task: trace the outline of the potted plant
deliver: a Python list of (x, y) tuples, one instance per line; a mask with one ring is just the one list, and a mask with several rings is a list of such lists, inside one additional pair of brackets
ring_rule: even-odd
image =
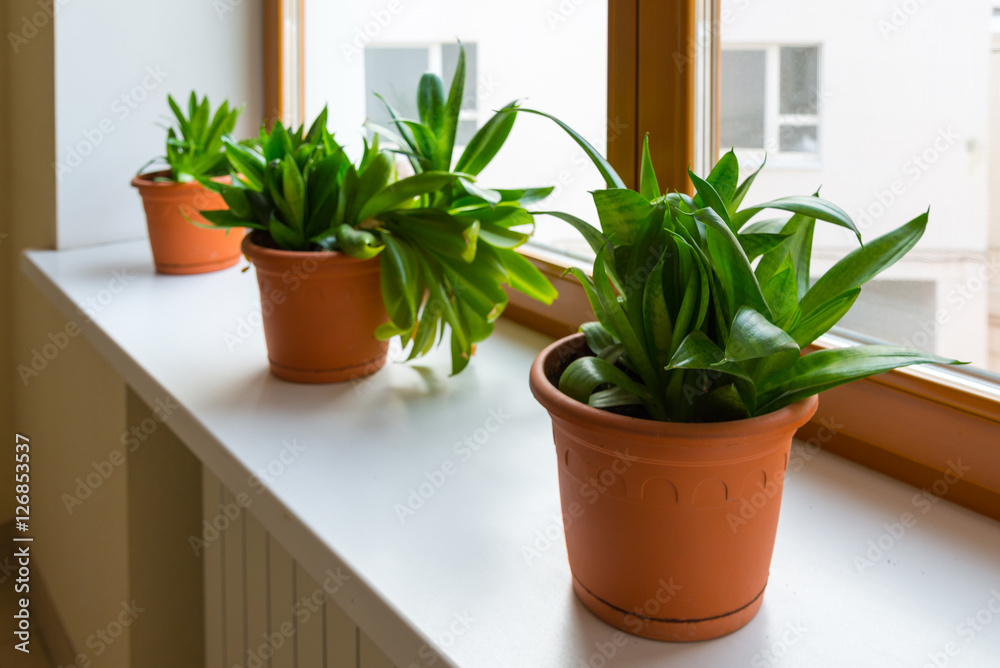
[(397, 180), (395, 151), (383, 150), (377, 133), (355, 166), (326, 128), (325, 110), (307, 131), (288, 132), (279, 122), (260, 138), (260, 151), (228, 141), (225, 148), (235, 176), (231, 185), (202, 182), (221, 193), (230, 209), (201, 212), (211, 223), (223, 227), (250, 227), (242, 249), (256, 268), (262, 297), (262, 315), (272, 373), (298, 382), (337, 382), (370, 375), (384, 365), (388, 342), (395, 335), (410, 349), (409, 360), (422, 356), (450, 329), (452, 373), (461, 372), (469, 363), (475, 344), (488, 336), (508, 301), (504, 284), (549, 304), (557, 294), (539, 271), (513, 250), (529, 238), (517, 228), (534, 224), (523, 205), (546, 196), (552, 189), (490, 190), (475, 185), (474, 177), (502, 146), (514, 118), (510, 109), (499, 112), (472, 138), (452, 172), (450, 167), (464, 78), (464, 53), (446, 101), (440, 93), (443, 84), (435, 75), (425, 75), (420, 82), (420, 110), (427, 123), (396, 119), (405, 136), (422, 136), (423, 154), (407, 150), (416, 174)]
[[(762, 603), (776, 531), (783, 479), (793, 435), (815, 412), (820, 391), (910, 364), (957, 362), (913, 349), (879, 345), (823, 350), (802, 355), (802, 350), (838, 322), (856, 300), (863, 284), (903, 256), (921, 238), (928, 220), (927, 213), (848, 254), (815, 282), (809, 278), (813, 231), (817, 220), (847, 228), (861, 237), (850, 217), (835, 205), (817, 197), (789, 197), (740, 209), (756, 173), (740, 183), (736, 154), (727, 153), (704, 180), (690, 173), (696, 196), (660, 191), (645, 144), (638, 192), (627, 189), (609, 164), (582, 138), (564, 125), (603, 173), (609, 189), (593, 192), (601, 229), (566, 214), (557, 214), (582, 232), (596, 254), (591, 277), (575, 268), (599, 321), (581, 326), (581, 333), (556, 341), (539, 354), (530, 371), (530, 390), (551, 415), (557, 453), (566, 538), (575, 591), (589, 609), (606, 622), (637, 635), (671, 641), (703, 640), (729, 633), (750, 622)], [(790, 219), (751, 221), (765, 209), (791, 213)], [(747, 522), (732, 521), (750, 499), (757, 513)]]
[(168, 169), (137, 175), (131, 182), (142, 198), (156, 271), (167, 274), (195, 274), (215, 271), (234, 265), (240, 257), (239, 246), (243, 235), (222, 230), (199, 227), (196, 223), (205, 223), (197, 211), (201, 209), (223, 207), (224, 203), (219, 195), (204, 188), (198, 179), (210, 179), (226, 184), (229, 179), (223, 141), (233, 130), (242, 108), (231, 110), (225, 101), (213, 114), (207, 96), (199, 102), (193, 91), (189, 99), (187, 117), (170, 95), (168, 101), (175, 118), (175, 126), (168, 128), (165, 156), (154, 159), (144, 167), (161, 160), (167, 164)]

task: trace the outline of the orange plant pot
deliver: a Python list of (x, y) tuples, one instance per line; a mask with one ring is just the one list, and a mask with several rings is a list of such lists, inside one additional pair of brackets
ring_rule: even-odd
[(374, 335), (376, 328), (388, 320), (381, 294), (379, 258), (362, 260), (337, 252), (297, 252), (272, 249), (255, 242), (256, 235), (252, 233), (243, 238), (242, 251), (255, 266), (261, 295), (263, 324), (271, 372), (284, 380), (303, 383), (332, 383), (363, 378), (376, 372), (385, 365), (388, 342), (377, 340)]
[(794, 432), (815, 413), (818, 403), (815, 396), (767, 415), (733, 422), (685, 424), (638, 419), (606, 412), (573, 400), (558, 390), (558, 376), (572, 360), (589, 353), (582, 333), (555, 342), (540, 353), (530, 369), (530, 387), (535, 397), (550, 413), (558, 459), (560, 492), (566, 541), (575, 592), (590, 611), (609, 624), (638, 636), (667, 641), (698, 641), (725, 635), (746, 625), (759, 610), (767, 581), (777, 525), (784, 477)]
[[(205, 229), (192, 224), (188, 219), (203, 224), (208, 224), (198, 211), (227, 208), (222, 196), (208, 190), (196, 182), (179, 183), (153, 180), (156, 178), (170, 176), (169, 170), (136, 176), (130, 184), (139, 190), (145, 211), (150, 242), (157, 272), (167, 274), (196, 274), (216, 271), (235, 265), (240, 258), (240, 244), (244, 235), (242, 230)], [(229, 183), (230, 176), (216, 178), (221, 182)]]

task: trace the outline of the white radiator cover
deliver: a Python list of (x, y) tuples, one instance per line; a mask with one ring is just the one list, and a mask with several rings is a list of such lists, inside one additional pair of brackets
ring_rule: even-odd
[(211, 472), (203, 468), (203, 516), (210, 526), (215, 522), (222, 530), (204, 545), (205, 668), (393, 668), (393, 664), (370, 639), (328, 596), (338, 585), (337, 573), (330, 573), (324, 582), (318, 584), (236, 499)]

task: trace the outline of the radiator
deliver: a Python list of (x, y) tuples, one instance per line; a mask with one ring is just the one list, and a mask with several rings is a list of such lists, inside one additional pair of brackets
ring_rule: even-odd
[(203, 517), (210, 522), (230, 509), (227, 525), (217, 538), (204, 543), (205, 668), (393, 668), (393, 664), (332, 600), (321, 585), (312, 579), (250, 513), (236, 504), (233, 494), (207, 469), (203, 469)]

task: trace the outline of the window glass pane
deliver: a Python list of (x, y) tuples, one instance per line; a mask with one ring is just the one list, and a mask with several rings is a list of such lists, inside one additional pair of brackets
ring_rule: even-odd
[[(994, 2), (922, 3), (902, 21), (889, 5), (862, 0), (771, 0), (749, 3), (739, 0), (722, 0), (722, 49), (762, 48), (778, 55), (760, 90), (779, 107), (766, 134), (776, 140), (768, 149), (768, 165), (758, 177), (747, 201), (765, 201), (785, 195), (809, 195), (822, 186), (822, 195), (843, 207), (854, 218), (867, 243), (931, 209), (928, 228), (914, 250), (864, 288), (859, 300), (842, 323), (843, 331), (867, 338), (914, 346), (974, 363), (974, 372), (1000, 371), (1000, 25), (991, 20)], [(814, 242), (813, 272), (816, 277), (858, 245), (849, 232), (818, 222)], [(821, 162), (782, 161), (782, 152), (813, 148), (820, 131), (824, 142)], [(722, 136), (732, 122), (732, 87), (722, 87)], [(738, 152), (744, 176), (760, 163), (760, 152)], [(819, 111), (817, 124), (790, 121), (781, 115), (812, 115)], [(723, 82), (732, 61), (723, 60)]]
[(782, 125), (779, 129), (779, 151), (784, 152), (811, 153), (816, 153), (818, 149), (817, 126), (804, 126)]
[(761, 50), (724, 50), (722, 54), (721, 71), (721, 98), (720, 103), (721, 125), (721, 144), (726, 147), (761, 148), (765, 147), (765, 52)]
[[(367, 92), (365, 110), (366, 116), (375, 122), (385, 125), (391, 121), (383, 103), (373, 93), (378, 92), (393, 105), (400, 115), (407, 118), (418, 118), (416, 95), (419, 78), (428, 66), (428, 49), (410, 48), (369, 48), (364, 52), (364, 84)], [(311, 117), (304, 120), (307, 126), (312, 121)], [(336, 103), (331, 99), (331, 107)]]
[(818, 49), (814, 47), (781, 47), (780, 52), (780, 114), (792, 114), (815, 115), (818, 109)]
[[(624, 118), (609, 127), (607, 116), (607, 0), (538, 4), (536, 0), (510, 0), (486, 19), (465, 0), (426, 0), (420, 3), (388, 3), (383, 0), (357, 0), (353, 2), (305, 1), (305, 91), (307, 119), (312, 119), (325, 105), (329, 105), (329, 126), (353, 157), (360, 153), (364, 119), (387, 120), (368, 90), (385, 94), (403, 114), (416, 119), (416, 87), (422, 72), (429, 70), (443, 76), (446, 92), (457, 61), (456, 36), (466, 45), (468, 76), (457, 142), (463, 145), (499, 109), (513, 101), (551, 113), (580, 132), (603, 153), (609, 141), (629, 129)], [(555, 192), (537, 208), (563, 210), (594, 223), (598, 222), (590, 191), (604, 187), (604, 181), (573, 140), (548, 119), (526, 114), (519, 115), (506, 145), (478, 179), (480, 184), (501, 188), (555, 186)], [(589, 248), (569, 225), (551, 217), (538, 217), (535, 240), (565, 252), (589, 253)], [(396, 54), (391, 62), (382, 62), (387, 51)]]

